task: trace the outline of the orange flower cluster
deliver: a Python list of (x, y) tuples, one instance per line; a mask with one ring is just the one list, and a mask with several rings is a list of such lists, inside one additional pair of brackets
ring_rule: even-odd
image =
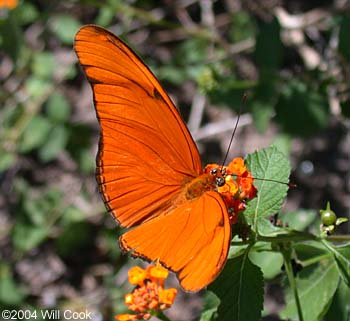
[(17, 0), (0, 0), (0, 9), (5, 9), (5, 8), (10, 10), (15, 8), (16, 7), (18, 3), (17, 4)]
[(124, 321), (141, 320), (139, 319), (148, 320), (153, 315), (157, 313), (157, 311), (169, 308), (174, 302), (177, 292), (175, 288), (164, 289), (164, 281), (168, 276), (169, 272), (164, 268), (158, 264), (156, 265), (151, 265), (146, 269), (136, 266), (132, 267), (128, 272), (128, 277), (129, 283), (136, 286), (132, 292), (125, 295), (125, 304), (128, 306), (129, 310), (136, 312), (136, 314), (125, 314), (115, 315), (115, 320)]
[[(250, 200), (256, 197), (257, 193), (257, 190), (253, 183), (254, 183), (254, 179), (251, 174), (247, 169), (244, 162), (244, 159), (240, 158), (234, 158), (228, 166), (223, 166), (221, 169), (222, 176), (226, 182), (222, 186), (218, 186), (217, 190), (221, 195), (227, 207), (231, 224), (236, 223), (238, 218), (238, 213), (242, 211), (246, 208), (246, 201)], [(215, 168), (221, 168), (216, 164), (210, 164), (205, 167), (205, 172), (209, 172)]]

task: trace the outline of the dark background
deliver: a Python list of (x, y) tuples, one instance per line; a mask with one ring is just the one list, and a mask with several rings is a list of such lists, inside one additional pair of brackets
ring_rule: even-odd
[[(127, 1), (105, 1), (19, 1), (14, 9), (0, 8), (0, 301), (0, 308), (63, 309), (96, 311), (95, 320), (112, 320), (114, 314), (124, 311), (123, 296), (130, 289), (126, 279), (127, 268), (136, 262), (120, 252), (117, 241), (121, 231), (106, 213), (97, 189), (94, 177), (95, 157), (98, 139), (98, 126), (93, 107), (90, 87), (82, 73), (73, 50), (73, 38), (80, 26), (91, 23), (102, 25), (117, 34), (139, 53), (157, 76), (181, 111), (201, 151), (203, 163), (222, 162), (244, 94), (248, 95), (229, 157), (242, 156), (273, 143), (290, 157), (293, 169), (291, 181), (298, 186), (290, 191), (284, 211), (309, 210), (316, 213), (330, 201), (332, 209), (340, 216), (349, 217), (349, 131), (350, 1), (280, 1), (276, 0), (256, 1), (231, 0)], [(180, 294), (176, 304), (168, 313), (175, 320), (199, 320), (203, 294)], [(284, 301), (272, 279), (266, 295), (267, 320), (279, 320), (277, 314)], [(349, 226), (345, 224), (338, 233), (349, 233)]]

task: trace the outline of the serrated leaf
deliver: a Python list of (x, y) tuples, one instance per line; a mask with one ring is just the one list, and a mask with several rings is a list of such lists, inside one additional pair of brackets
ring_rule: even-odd
[[(288, 189), (288, 185), (277, 183), (280, 182), (289, 182), (290, 166), (289, 162), (283, 153), (273, 146), (253, 153), (246, 158), (246, 162), (249, 169), (254, 177), (257, 178), (254, 183), (258, 191), (256, 198), (249, 202), (244, 214), (248, 221), (254, 229), (256, 228), (258, 219), (277, 213), (280, 209), (282, 205)], [(274, 180), (278, 182), (266, 181), (270, 179)]]
[[(339, 275), (336, 263), (332, 257), (326, 256), (317, 263), (304, 268), (299, 272), (296, 278), (296, 284), (298, 291), (304, 320), (311, 321), (319, 321), (327, 310), (338, 285), (339, 279)], [(286, 307), (280, 314), (282, 318), (297, 319), (297, 311), (293, 293), (289, 287), (286, 292)], [(317, 246), (314, 248), (310, 245), (304, 245), (301, 247), (296, 247), (298, 257), (305, 255), (304, 250), (307, 249), (309, 253), (324, 253), (324, 251)]]
[(261, 317), (261, 312), (263, 308), (263, 299), (264, 289), (263, 276), (261, 270), (249, 260), (248, 256), (247, 254), (228, 260), (223, 270), (217, 279), (209, 286), (209, 290), (213, 291), (220, 299), (220, 304), (217, 311), (218, 313), (218, 319), (221, 321), (240, 321), (244, 320), (255, 321), (259, 321)]
[(346, 285), (350, 288), (350, 243), (349, 243), (345, 245), (335, 247), (326, 241), (322, 242), (327, 248), (334, 256), (336, 262), (341, 276)]

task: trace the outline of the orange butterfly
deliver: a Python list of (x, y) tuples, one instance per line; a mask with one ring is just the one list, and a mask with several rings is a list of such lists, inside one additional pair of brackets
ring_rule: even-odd
[[(100, 145), (97, 160), (97, 180), (107, 208), (122, 227), (133, 228), (120, 237), (119, 244), (124, 251), (131, 251), (133, 256), (150, 261), (157, 261), (176, 273), (182, 287), (189, 291), (198, 291), (214, 280), (222, 269), (227, 258), (231, 237), (231, 225), (234, 209), (241, 210), (244, 199), (255, 197), (256, 192), (252, 178), (238, 159), (231, 167), (236, 166), (239, 171), (246, 174), (234, 179), (235, 169), (209, 164), (203, 171), (198, 150), (189, 132), (178, 111), (151, 71), (125, 43), (108, 31), (98, 26), (88, 25), (81, 28), (75, 37), (75, 51), (92, 87), (96, 111), (101, 127)], [(245, 183), (240, 185), (239, 180)]]

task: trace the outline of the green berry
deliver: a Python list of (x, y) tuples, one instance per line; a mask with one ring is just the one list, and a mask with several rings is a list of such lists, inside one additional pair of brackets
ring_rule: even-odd
[(331, 210), (324, 210), (326, 211), (322, 211), (321, 216), (322, 223), (326, 226), (329, 226), (335, 224), (337, 217), (335, 213)]
[(336, 214), (331, 210), (329, 201), (328, 203), (327, 201), (327, 205), (325, 210), (320, 210), (321, 218), (321, 220), (324, 226), (330, 226), (336, 224), (337, 218)]

